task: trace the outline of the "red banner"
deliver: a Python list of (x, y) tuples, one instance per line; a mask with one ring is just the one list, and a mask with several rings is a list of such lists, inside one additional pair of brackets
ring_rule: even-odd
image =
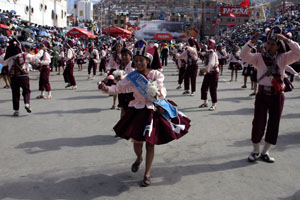
[(155, 34), (154, 35), (154, 39), (157, 40), (172, 40), (173, 38), (173, 36), (171, 34), (167, 33), (157, 33)]
[(230, 16), (230, 12), (231, 13), (237, 17), (249, 17), (250, 15), (248, 8), (246, 8), (235, 6), (221, 6), (220, 8), (221, 16)]

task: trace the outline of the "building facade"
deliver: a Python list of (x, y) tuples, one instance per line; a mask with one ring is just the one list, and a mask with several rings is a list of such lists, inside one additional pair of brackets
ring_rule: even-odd
[(79, 0), (74, 3), (74, 13), (75, 20), (80, 21), (92, 21), (93, 19), (93, 3), (89, 0)]
[(0, 7), (3, 10), (7, 10), (11, 11), (12, 10), (16, 11), (16, 15), (19, 15), (22, 20), (35, 24), (46, 26), (67, 27), (67, 0), (2, 0), (0, 3)]
[(225, 29), (230, 26), (234, 26), (246, 23), (249, 20), (250, 14), (245, 15), (244, 13), (236, 13), (236, 10), (231, 10), (235, 13), (235, 17), (232, 17), (228, 14), (222, 14), (224, 6), (231, 7), (240, 7), (239, 4), (242, 1), (235, 0), (222, 1), (210, 0), (163, 0), (165, 1), (157, 0), (102, 0), (100, 4), (95, 4), (94, 9), (97, 10), (97, 20), (103, 26), (107, 26), (113, 22), (112, 17), (119, 12), (127, 12), (130, 21), (135, 20), (137, 21), (142, 20), (161, 20), (177, 22), (183, 22), (193, 29), (198, 29), (201, 36), (212, 36), (218, 34), (220, 30)]

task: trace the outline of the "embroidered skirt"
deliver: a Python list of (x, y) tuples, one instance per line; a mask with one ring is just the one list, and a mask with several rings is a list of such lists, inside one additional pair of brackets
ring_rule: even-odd
[(162, 115), (157, 112), (150, 109), (145, 108), (141, 109), (137, 109), (132, 107), (129, 107), (126, 113), (113, 128), (116, 134), (120, 137), (126, 139), (133, 139), (134, 141), (141, 142), (145, 141), (156, 145), (165, 144), (175, 139), (179, 139), (180, 138), (187, 133), (190, 127), (190, 119), (186, 117), (183, 113), (179, 112), (178, 117), (174, 118), (169, 121), (165, 119)]

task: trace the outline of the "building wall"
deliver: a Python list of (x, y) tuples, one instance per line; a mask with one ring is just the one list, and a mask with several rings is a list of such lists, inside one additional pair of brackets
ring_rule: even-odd
[[(15, 10), (22, 20), (30, 22), (36, 24), (44, 26), (45, 25), (49, 26), (66, 27), (67, 25), (67, 0), (12, 0), (0, 0), (0, 7), (4, 10)], [(31, 2), (31, 5), (28, 4)]]
[(93, 3), (88, 0), (80, 0), (76, 2), (75, 1), (74, 7), (75, 5), (74, 10), (75, 19), (76, 19), (80, 21), (87, 21), (93, 20)]

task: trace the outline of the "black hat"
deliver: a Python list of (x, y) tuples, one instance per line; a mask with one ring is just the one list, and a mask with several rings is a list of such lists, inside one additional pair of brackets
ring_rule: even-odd
[(11, 57), (21, 53), (22, 52), (21, 45), (19, 41), (17, 39), (13, 38), (14, 39), (10, 40), (9, 45), (6, 50), (6, 54), (5, 55), (4, 60), (6, 60)]

